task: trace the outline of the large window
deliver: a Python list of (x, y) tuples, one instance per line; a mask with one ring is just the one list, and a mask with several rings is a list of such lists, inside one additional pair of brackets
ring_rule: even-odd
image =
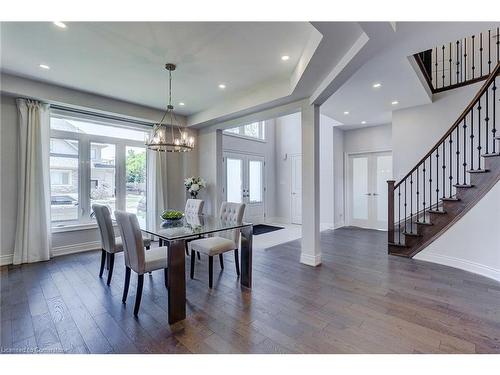
[(261, 140), (265, 140), (265, 122), (261, 120), (260, 122), (256, 122), (236, 127), (224, 130), (224, 133), (228, 135), (234, 135), (247, 138), (251, 138)]
[(81, 117), (64, 112), (54, 111), (51, 116), (50, 167), (51, 197), (51, 218), (54, 226), (91, 223), (91, 205), (95, 203), (108, 205), (113, 213), (116, 209), (136, 213), (140, 222), (146, 222), (147, 189), (147, 155), (144, 143), (147, 128), (141, 128), (90, 117)]

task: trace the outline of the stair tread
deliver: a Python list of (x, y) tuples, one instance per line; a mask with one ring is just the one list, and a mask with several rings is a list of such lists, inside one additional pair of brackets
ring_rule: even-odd
[(481, 169), (479, 170), (467, 170), (468, 173), (486, 173), (490, 171), (487, 169)]
[(440, 200), (445, 201), (460, 201), (460, 199), (455, 197), (446, 197), (444, 198), (440, 198)]
[(470, 188), (474, 187), (474, 185), (468, 184), (454, 184), (453, 186), (456, 188)]
[(416, 221), (415, 223), (418, 225), (425, 225), (429, 226), (434, 225), (430, 222), (426, 222)]
[(497, 153), (487, 153), (480, 155), (483, 157), (491, 157), (500, 156), (500, 152), (495, 152)]
[(446, 211), (434, 210), (429, 210), (426, 212), (436, 214), (444, 214), (448, 213)]
[(405, 235), (408, 236), (421, 237), (422, 235), (417, 233), (409, 232), (401, 232)]
[(407, 248), (407, 246), (406, 245), (392, 242), (387, 243), (391, 246), (399, 247), (403, 248)]

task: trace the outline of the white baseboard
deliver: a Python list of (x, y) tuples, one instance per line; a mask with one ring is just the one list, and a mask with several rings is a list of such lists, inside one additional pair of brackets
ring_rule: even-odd
[(13, 263), (13, 253), (9, 253), (11, 254), (1, 255), (0, 258), (0, 266), (8, 265)]
[(52, 248), (52, 256), (54, 257), (71, 254), (87, 251), (101, 249), (101, 245), (100, 241), (94, 241), (72, 245), (62, 246)]
[(467, 260), (433, 253), (425, 252), (425, 251), (416, 255), (414, 258), (415, 259), (431, 262), (453, 267), (484, 276), (495, 280), (500, 281), (500, 270), (492, 268), (488, 266)]
[(322, 262), (321, 258), (321, 254), (316, 255), (302, 254), (301, 253), (300, 259), (300, 263), (311, 266), (315, 266), (313, 267), (320, 265)]

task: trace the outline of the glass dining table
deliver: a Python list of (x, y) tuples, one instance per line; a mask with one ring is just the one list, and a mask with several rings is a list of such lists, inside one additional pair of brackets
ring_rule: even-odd
[(240, 230), (241, 235), (240, 248), (240, 283), (243, 287), (251, 288), (252, 282), (252, 247), (253, 225), (249, 223), (239, 223), (232, 221), (225, 221), (216, 217), (204, 215), (188, 215), (177, 221), (162, 221), (152, 224), (140, 224), (141, 230), (160, 239), (164, 246), (168, 246), (167, 268), (168, 278), (168, 323), (172, 324), (184, 319), (186, 315), (186, 298), (185, 241), (212, 234), (216, 236), (218, 232), (223, 232), (229, 230)]

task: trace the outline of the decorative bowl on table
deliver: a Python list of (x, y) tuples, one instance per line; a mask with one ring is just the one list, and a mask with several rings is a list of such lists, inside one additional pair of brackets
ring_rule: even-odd
[(162, 213), (161, 217), (164, 222), (171, 223), (176, 223), (180, 221), (183, 217), (184, 216), (183, 212), (175, 210), (167, 210)]

